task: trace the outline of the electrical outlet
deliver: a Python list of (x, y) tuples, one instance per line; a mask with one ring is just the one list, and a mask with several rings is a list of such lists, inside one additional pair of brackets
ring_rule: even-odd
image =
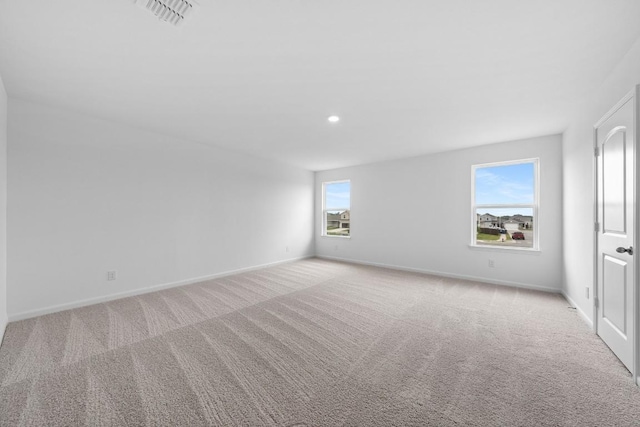
[(334, 248), (335, 251), (339, 250), (338, 249), (338, 245), (335, 245)]
[(590, 289), (589, 287), (585, 287), (585, 295), (588, 300), (590, 297)]
[(495, 268), (495, 263), (493, 259), (489, 259), (488, 262), (488, 266), (491, 268)]
[(107, 281), (113, 281), (117, 279), (117, 271), (108, 271), (107, 274)]
[(287, 253), (291, 252), (290, 251), (289, 246), (286, 246), (285, 251)]

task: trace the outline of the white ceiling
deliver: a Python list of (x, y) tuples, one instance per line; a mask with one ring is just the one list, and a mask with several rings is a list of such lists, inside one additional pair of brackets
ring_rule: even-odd
[[(277, 159), (314, 171), (560, 132), (566, 127), (574, 104), (598, 86), (640, 35), (640, 1), (636, 0), (251, 0), (200, 0), (201, 6), (180, 29), (162, 22), (127, 0), (5, 0), (0, 3), (0, 71), (9, 96), (58, 106), (184, 138)], [(325, 118), (335, 113), (343, 118), (338, 124), (329, 124)]]

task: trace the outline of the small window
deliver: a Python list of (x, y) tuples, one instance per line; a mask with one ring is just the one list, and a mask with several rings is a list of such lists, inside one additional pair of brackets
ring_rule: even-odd
[(472, 245), (476, 246), (521, 249), (539, 249), (538, 238), (538, 158), (518, 161), (476, 165), (472, 166), (472, 181), (474, 187), (472, 193)]
[(339, 181), (337, 182), (323, 182), (323, 236), (350, 237), (350, 181)]

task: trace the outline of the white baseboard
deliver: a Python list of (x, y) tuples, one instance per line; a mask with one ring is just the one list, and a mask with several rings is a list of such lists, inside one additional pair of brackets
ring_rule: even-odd
[(3, 341), (5, 332), (6, 332), (6, 328), (8, 323), (8, 319), (5, 318), (5, 319), (0, 320), (0, 347)]
[(523, 283), (499, 280), (481, 277), (456, 274), (445, 272), (408, 267), (350, 259), (346, 258), (316, 255), (317, 258), (351, 263), (378, 267), (404, 271), (428, 274), (457, 279), (481, 282), (498, 285), (555, 293), (561, 293), (561, 289)]
[(312, 255), (300, 257), (238, 269), (213, 274), (174, 282), (150, 286), (133, 290), (92, 298), (71, 302), (13, 314), (9, 314), (9, 322), (13, 322), (75, 308), (92, 305), (109, 301), (148, 293), (170, 288), (192, 284), (227, 276), (292, 262), (315, 257)]
[(575, 307), (575, 308), (577, 312), (584, 322), (588, 325), (590, 329), (593, 329), (593, 320), (587, 316), (585, 312), (581, 309), (569, 295), (563, 290), (561, 293), (571, 306)]

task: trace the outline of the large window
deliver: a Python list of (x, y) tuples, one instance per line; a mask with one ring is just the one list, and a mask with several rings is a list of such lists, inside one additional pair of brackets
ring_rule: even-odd
[(350, 181), (337, 181), (335, 182), (323, 182), (323, 236), (350, 237)]
[(472, 245), (477, 246), (519, 249), (538, 249), (538, 159), (529, 159), (516, 161), (476, 165), (472, 166), (473, 197), (472, 206)]

